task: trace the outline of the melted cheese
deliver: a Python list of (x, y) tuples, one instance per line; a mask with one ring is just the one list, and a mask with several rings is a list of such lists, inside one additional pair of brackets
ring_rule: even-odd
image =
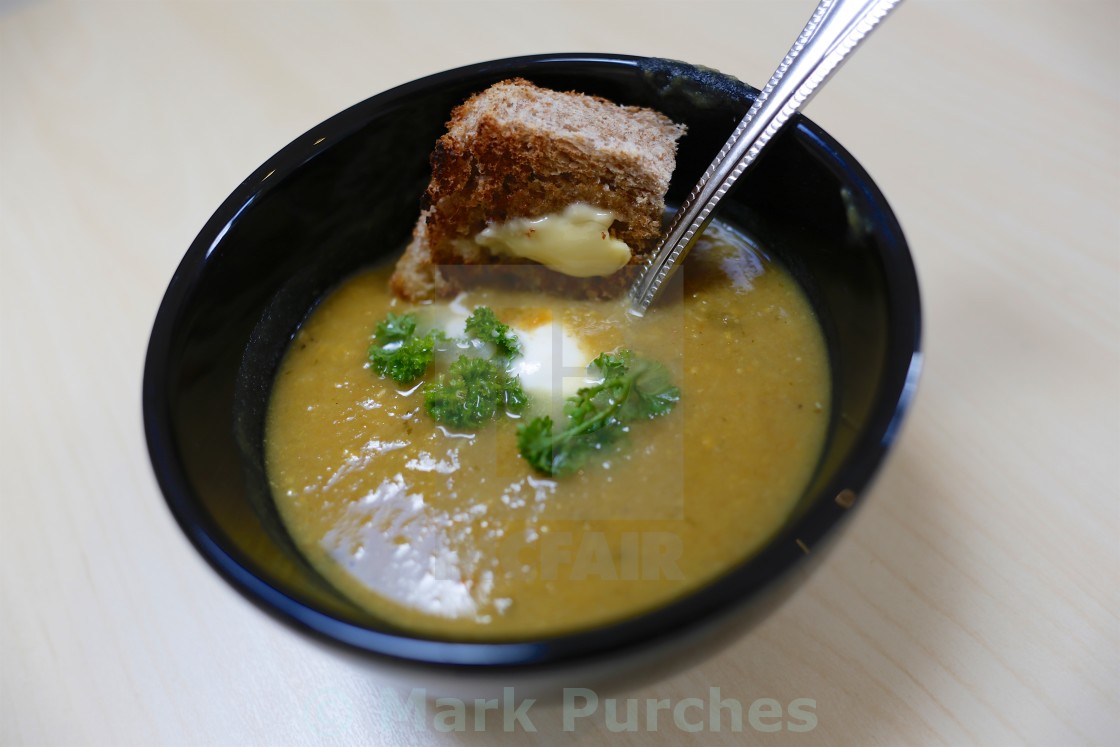
[(631, 256), (630, 248), (623, 242), (610, 236), (608, 230), (615, 218), (613, 213), (580, 203), (569, 205), (563, 212), (531, 219), (517, 218), (487, 227), (475, 237), (475, 242), (497, 254), (529, 259), (538, 262), (558, 272), (575, 277), (609, 276), (629, 263)]

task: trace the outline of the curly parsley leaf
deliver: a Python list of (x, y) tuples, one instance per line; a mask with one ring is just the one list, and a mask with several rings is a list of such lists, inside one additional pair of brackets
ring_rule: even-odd
[(465, 323), (465, 331), (468, 336), (475, 339), (493, 344), (500, 355), (508, 359), (513, 359), (521, 354), (521, 343), (509, 326), (498, 320), (496, 315), (490, 307), (480, 306), (475, 308)]
[(530, 466), (540, 472), (547, 474), (553, 474), (554, 439), (553, 430), (553, 422), (550, 416), (542, 416), (518, 427), (517, 434), (517, 440), (520, 453)]
[(417, 317), (413, 314), (397, 314), (389, 312), (385, 320), (379, 323), (376, 329), (375, 334), (377, 341), (384, 345), (394, 342), (403, 342), (414, 334), (417, 326)]
[(596, 454), (625, 435), (631, 422), (663, 416), (669, 412), (680, 398), (679, 388), (673, 385), (668, 370), (660, 363), (636, 357), (627, 349), (616, 354), (602, 353), (592, 364), (604, 377), (600, 383), (582, 388), (565, 402), (563, 410), (566, 421), (558, 430), (550, 417), (539, 417), (519, 427), (517, 437), (520, 453), (533, 468), (547, 475), (560, 476), (576, 471)]
[(425, 406), (432, 418), (440, 423), (456, 427), (475, 427), (495, 418), (502, 409), (515, 413), (524, 410), (528, 403), (528, 399), (522, 388), (519, 378), (509, 373), (501, 362), (465, 356), (460, 356), (450, 367), (446, 374), (440, 376), (425, 390)]
[(370, 348), (368, 354), (373, 369), (381, 376), (391, 378), (399, 384), (409, 384), (423, 375), (433, 360), (435, 343), (443, 337), (441, 332), (434, 330), (422, 336), (415, 335), (417, 323), (415, 315), (411, 314), (398, 315), (390, 312), (385, 319), (376, 326), (374, 343)]

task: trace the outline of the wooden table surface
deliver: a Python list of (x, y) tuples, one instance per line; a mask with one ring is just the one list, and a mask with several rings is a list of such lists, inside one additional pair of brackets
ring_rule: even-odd
[(476, 744), (533, 739), (544, 743), (878, 745), (1120, 744), (1120, 301), (1120, 6), (1113, 0), (912, 0), (901, 7), (807, 110), (856, 155), (889, 197), (913, 248), (924, 295), (926, 367), (907, 427), (872, 492), (825, 566), (771, 617), (714, 658), (622, 696), (680, 701), (719, 689), (747, 706), (761, 698), (814, 700), (815, 729), (688, 734), (664, 718), (655, 732), (610, 734), (601, 713), (566, 733), (556, 711), (533, 712), (537, 733), (446, 734), (396, 719), (401, 694), (380, 688), (365, 672), (264, 616), (212, 573), (171, 520), (150, 470), (140, 418), (140, 377), (150, 325), (171, 273), (202, 224), (240, 180), (291, 139), (331, 114), (397, 83), (474, 61), (535, 52), (600, 50), (688, 59), (761, 84), (811, 11), (814, 0), (280, 2), (0, 0), (0, 211), (3, 443), (0, 453), (0, 744)]

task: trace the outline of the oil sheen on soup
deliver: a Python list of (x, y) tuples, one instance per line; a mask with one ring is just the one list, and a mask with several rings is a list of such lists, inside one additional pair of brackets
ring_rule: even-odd
[[(635, 615), (700, 587), (759, 550), (788, 518), (816, 468), (829, 421), (830, 375), (823, 335), (800, 286), (781, 268), (729, 227), (714, 224), (700, 240), (665, 298), (642, 319), (629, 314), (623, 301), (573, 301), (496, 289), (473, 289), (450, 302), (410, 306), (388, 292), (389, 267), (369, 269), (346, 280), (320, 303), (293, 338), (274, 383), (266, 424), (266, 462), (271, 488), (281, 517), (300, 550), (317, 571), (353, 602), (391, 624), (417, 634), (465, 640), (507, 640), (576, 631)], [(414, 312), (423, 326), (453, 329), (476, 306), (488, 306), (519, 336), (525, 351), (519, 366), (530, 409), (475, 428), (452, 429), (434, 422), (425, 411), (423, 391), (447, 359), (438, 353), (433, 370), (406, 388), (371, 371), (368, 355), (375, 327), (390, 312)], [(586, 365), (601, 352), (623, 349), (665, 364), (679, 390), (679, 400), (669, 415), (634, 423), (624, 438), (571, 474), (553, 478), (533, 470), (517, 451), (516, 427), (535, 415), (549, 414), (559, 422), (563, 400), (595, 378)]]

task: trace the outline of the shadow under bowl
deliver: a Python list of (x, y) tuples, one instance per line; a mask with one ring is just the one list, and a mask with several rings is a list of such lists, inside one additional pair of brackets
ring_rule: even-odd
[(920, 309), (916, 275), (903, 234), (885, 199), (857, 162), (820, 128), (801, 116), (776, 138), (755, 168), (721, 205), (720, 215), (730, 218), (782, 261), (804, 287), (826, 334), (831, 360), (834, 416), (819, 470), (787, 526), (760, 552), (709, 584), (668, 605), (611, 625), (542, 640), (477, 643), (429, 639), (393, 627), (352, 605), (305, 564), (280, 524), (264, 476), (262, 439), (265, 410), (273, 377), (289, 339), (318, 299), (344, 276), (403, 247), (411, 232), (430, 174), (428, 157), (454, 106), (494, 82), (519, 75), (545, 87), (600, 95), (620, 103), (652, 107), (687, 125), (668, 199), (679, 203), (752, 102), (757, 91), (717, 72), (672, 61), (605, 54), (554, 54), (485, 62), (423, 78), (372, 97), (310, 129), (252, 173), (215, 212), (188, 250), (168, 287), (152, 331), (143, 380), (144, 418), (151, 460), (167, 503), (182, 529), (205, 559), (248, 599), (289, 624), (383, 664), (461, 672), (544, 670), (644, 655), (762, 608), (769, 592), (840, 526), (887, 453), (913, 392), (920, 366)]

